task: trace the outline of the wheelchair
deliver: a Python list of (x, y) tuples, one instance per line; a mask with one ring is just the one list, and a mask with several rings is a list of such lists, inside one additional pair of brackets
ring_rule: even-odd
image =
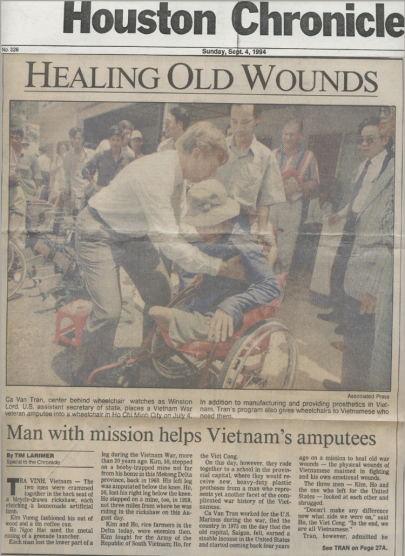
[[(98, 373), (121, 367), (129, 371), (137, 364), (151, 360), (158, 374), (164, 378), (179, 382), (178, 387), (181, 388), (181, 380), (197, 373), (201, 374), (198, 388), (257, 389), (294, 389), (298, 371), (298, 347), (296, 339), (286, 326), (275, 317), (281, 301), (277, 298), (271, 303), (253, 310), (244, 315), (241, 329), (225, 342), (195, 341), (173, 348), (167, 331), (156, 323), (141, 347), (135, 354), (131, 354), (120, 361), (94, 370), (88, 379), (87, 386), (98, 385), (93, 381)], [(192, 284), (174, 297), (167, 307), (179, 309), (187, 308), (195, 293), (197, 285)], [(288, 273), (284, 272), (276, 275), (282, 291)]]

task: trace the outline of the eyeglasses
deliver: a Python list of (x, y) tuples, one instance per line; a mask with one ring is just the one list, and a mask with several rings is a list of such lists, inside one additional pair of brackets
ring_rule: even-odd
[(382, 136), (376, 137), (368, 136), (370, 137), (358, 137), (357, 142), (358, 145), (362, 145), (365, 141), (367, 145), (369, 145), (373, 144), (375, 140), (382, 138)]
[(380, 116), (384, 116), (388, 117), (392, 114), (393, 108), (394, 107), (385, 106), (387, 107), (381, 107), (380, 110)]

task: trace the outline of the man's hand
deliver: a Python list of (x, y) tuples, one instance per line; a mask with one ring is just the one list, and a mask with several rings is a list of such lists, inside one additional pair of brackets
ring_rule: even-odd
[(208, 338), (217, 342), (225, 342), (227, 339), (232, 337), (234, 332), (234, 326), (232, 317), (225, 312), (221, 309), (217, 309), (210, 323)]
[(363, 292), (362, 300), (362, 304), (360, 309), (360, 313), (361, 315), (368, 314), (374, 314), (376, 311), (377, 297), (373, 296), (367, 292)]
[(335, 225), (334, 224), (339, 222), (342, 218), (338, 213), (332, 213), (328, 218), (328, 222), (329, 226)]
[(245, 280), (245, 273), (244, 268), (242, 264), (242, 258), (241, 254), (236, 256), (231, 258), (226, 261), (223, 261), (221, 265), (219, 270), (218, 275), (225, 276), (231, 279), (238, 280)]
[(301, 190), (303, 195), (308, 196), (306, 195), (311, 195), (318, 191), (318, 183), (313, 180), (307, 180), (309, 181), (302, 182), (301, 185)]

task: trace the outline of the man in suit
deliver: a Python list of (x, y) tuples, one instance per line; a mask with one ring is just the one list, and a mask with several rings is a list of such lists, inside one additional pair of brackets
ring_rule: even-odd
[(343, 323), (344, 342), (341, 383), (324, 380), (324, 387), (331, 390), (367, 390), (369, 386), (370, 369), (374, 343), (375, 321), (375, 313), (377, 302), (377, 295), (381, 278), (381, 261), (385, 254), (387, 242), (393, 242), (393, 201), (394, 163), (391, 153), (384, 149), (389, 139), (381, 135), (378, 118), (370, 118), (361, 124), (360, 129), (359, 145), (367, 160), (359, 167), (359, 174), (349, 203), (345, 209), (346, 223), (342, 240), (346, 243), (346, 260), (341, 260), (344, 293), (345, 293)]

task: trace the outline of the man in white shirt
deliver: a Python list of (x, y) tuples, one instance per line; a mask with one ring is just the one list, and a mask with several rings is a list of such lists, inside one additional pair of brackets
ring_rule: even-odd
[(94, 188), (89, 183), (87, 179), (82, 176), (82, 171), (87, 162), (93, 157), (95, 151), (83, 147), (84, 138), (82, 130), (79, 126), (69, 129), (69, 134), (72, 147), (63, 157), (63, 163), (65, 171), (65, 175), (67, 191), (70, 196), (70, 200), (65, 205), (70, 206), (75, 216), (85, 207), (86, 195), (90, 187), (94, 194)]
[(202, 122), (193, 126), (183, 135), (175, 150), (158, 153), (139, 159), (127, 165), (108, 186), (91, 198), (88, 207), (78, 216), (76, 224), (76, 242), (78, 258), (94, 306), (84, 328), (79, 351), (79, 365), (74, 377), (74, 385), (84, 385), (91, 371), (103, 364), (109, 363), (113, 350), (115, 334), (121, 311), (121, 299), (119, 279), (119, 266), (123, 267), (133, 281), (145, 303), (144, 322), (144, 337), (150, 324), (147, 318), (149, 308), (153, 305), (166, 306), (170, 299), (171, 289), (167, 274), (159, 259), (158, 248), (168, 257), (188, 272), (221, 275), (237, 279), (244, 277), (241, 261), (233, 259), (225, 261), (207, 255), (181, 237), (180, 216), (185, 199), (184, 180), (196, 183), (215, 175), (217, 168), (228, 159), (228, 149), (222, 132), (210, 123)]
[[(132, 150), (129, 145), (129, 141), (132, 133), (134, 130), (134, 125), (130, 121), (126, 120), (121, 120), (118, 125), (122, 129), (123, 133), (122, 152), (130, 156), (133, 154)], [(109, 138), (104, 138), (99, 144), (94, 154), (98, 154), (103, 152), (111, 148), (110, 145)]]
[(233, 104), (231, 108), (230, 119), (232, 134), (227, 140), (229, 151), (229, 160), (217, 171), (217, 179), (223, 183), (229, 196), (241, 204), (241, 213), (240, 224), (250, 233), (250, 221), (258, 213), (258, 226), (259, 242), (274, 246), (275, 242), (272, 230), (268, 228), (270, 205), (286, 201), (281, 175), (277, 161), (271, 150), (257, 140), (255, 136), (255, 130), (260, 120), (261, 109), (259, 105), (245, 104)]
[(342, 218), (346, 218), (343, 234), (331, 271), (330, 288), (330, 300), (334, 308), (332, 312), (327, 314), (318, 313), (318, 319), (338, 323), (337, 333), (343, 334), (343, 323), (345, 299), (344, 279), (347, 266), (353, 247), (356, 230), (356, 222), (357, 216), (365, 202), (374, 183), (382, 171), (387, 155), (385, 148), (387, 139), (380, 135), (379, 126), (379, 118), (373, 117), (365, 120), (359, 127), (359, 145), (362, 152), (367, 158), (360, 166), (356, 176), (352, 193), (349, 203), (338, 213), (334, 213), (329, 216), (329, 225), (339, 222)]
[(157, 152), (161, 152), (167, 150), (172, 150), (176, 148), (176, 143), (182, 136), (188, 128), (190, 124), (190, 118), (188, 113), (180, 107), (175, 107), (170, 110), (165, 119), (163, 124), (165, 135), (167, 138), (158, 144)]

